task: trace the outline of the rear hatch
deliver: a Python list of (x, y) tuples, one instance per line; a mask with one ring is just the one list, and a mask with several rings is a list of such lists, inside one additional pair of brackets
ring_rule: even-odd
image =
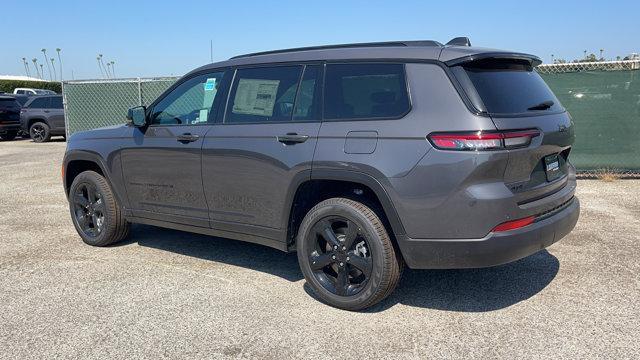
[(21, 107), (19, 103), (12, 97), (0, 97), (0, 124), (6, 124), (19, 123), (20, 117), (20, 111)]
[(467, 94), (474, 107), (482, 114), (490, 117), (499, 131), (525, 130), (538, 130), (539, 135), (533, 138), (529, 146), (509, 150), (509, 159), (504, 175), (504, 181), (516, 196), (519, 205), (524, 205), (546, 197), (561, 190), (566, 184), (571, 168), (568, 162), (568, 158), (574, 139), (573, 125), (570, 117), (558, 100), (533, 67), (540, 62), (536, 57), (510, 54), (501, 58), (499, 53), (485, 57), (463, 60), (451, 65), (451, 69)]

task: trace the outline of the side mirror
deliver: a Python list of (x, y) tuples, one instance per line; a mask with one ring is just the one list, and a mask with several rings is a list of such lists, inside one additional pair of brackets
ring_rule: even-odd
[(139, 106), (128, 109), (127, 119), (131, 125), (138, 127), (142, 127), (147, 124), (146, 115), (146, 106)]

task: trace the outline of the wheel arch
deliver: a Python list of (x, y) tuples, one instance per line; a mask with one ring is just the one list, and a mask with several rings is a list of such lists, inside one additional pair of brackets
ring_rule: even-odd
[(62, 172), (63, 184), (66, 196), (69, 197), (69, 190), (76, 176), (82, 172), (88, 170), (95, 171), (104, 177), (109, 185), (120, 204), (124, 204), (123, 199), (117, 188), (114, 187), (110, 172), (108, 171), (104, 161), (99, 154), (85, 150), (77, 150), (66, 153), (62, 167)]
[(34, 118), (29, 118), (27, 124), (27, 131), (29, 131), (32, 125), (36, 123), (36, 122), (40, 122), (44, 123), (51, 128), (50, 124), (49, 123), (45, 118), (39, 117), (32, 117)]
[[(340, 196), (362, 202), (371, 207), (381, 216), (383, 221), (390, 231), (392, 238), (404, 235), (405, 231), (397, 212), (387, 192), (378, 180), (366, 173), (340, 170), (326, 170), (313, 170), (312, 174), (303, 177), (301, 176), (292, 184), (292, 188), (288, 195), (284, 227), (286, 231), (286, 241), (289, 249), (295, 248), (295, 238), (300, 224), (309, 209), (319, 202), (328, 198)], [(362, 194), (355, 194), (360, 190)]]

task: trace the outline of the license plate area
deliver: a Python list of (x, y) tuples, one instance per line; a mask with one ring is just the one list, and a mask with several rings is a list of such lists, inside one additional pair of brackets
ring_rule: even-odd
[(547, 181), (552, 181), (557, 179), (563, 175), (561, 170), (559, 157), (558, 153), (553, 155), (549, 155), (544, 158), (544, 165)]

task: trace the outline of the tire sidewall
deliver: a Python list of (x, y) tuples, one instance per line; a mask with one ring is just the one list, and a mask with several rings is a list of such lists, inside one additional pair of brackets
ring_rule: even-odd
[[(369, 301), (378, 291), (384, 277), (384, 251), (383, 240), (367, 217), (355, 208), (342, 203), (337, 202), (313, 208), (305, 217), (298, 232), (297, 241), (297, 251), (299, 263), (306, 280), (320, 296), (322, 300), (334, 306), (346, 309), (358, 309), (366, 306)], [(361, 228), (362, 232), (366, 237), (368, 246), (373, 263), (372, 273), (364, 288), (356, 294), (349, 296), (339, 296), (325, 289), (315, 277), (311, 269), (309, 261), (309, 250), (315, 240), (310, 239), (310, 234), (314, 225), (320, 220), (330, 216), (337, 216), (344, 217), (352, 221)]]

